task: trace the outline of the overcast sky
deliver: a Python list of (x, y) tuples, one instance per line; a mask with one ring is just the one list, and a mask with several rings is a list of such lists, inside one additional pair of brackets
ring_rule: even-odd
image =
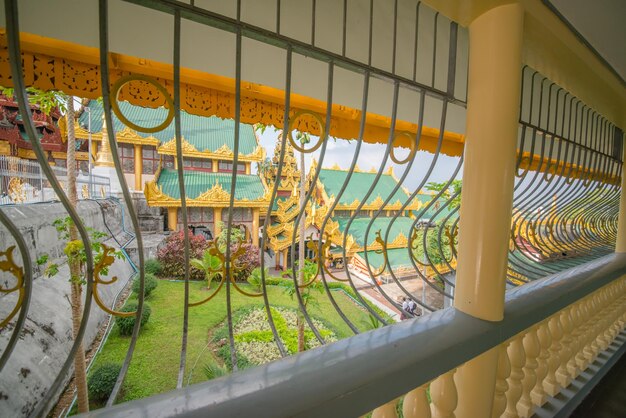
[[(344, 169), (349, 169), (356, 150), (357, 140), (349, 141), (330, 138), (327, 145), (323, 163), (323, 167), (331, 167), (337, 164)], [(419, 151), (416, 155), (416, 159), (403, 185), (412, 191), (422, 182), (432, 163), (434, 155), (427, 152)], [(386, 144), (375, 144), (363, 143), (357, 162), (359, 168), (365, 171), (375, 168), (379, 168), (382, 163), (386, 148)], [(432, 170), (427, 182), (443, 182), (449, 180), (459, 163), (459, 157), (450, 157), (440, 154)], [(272, 158), (278, 135), (272, 128), (268, 127), (264, 133), (259, 135), (260, 143), (266, 150), (268, 156)], [(386, 171), (390, 165), (394, 165), (394, 173), (398, 179), (403, 175), (406, 165), (398, 165), (388, 159), (385, 169)], [(308, 173), (312, 158), (320, 161), (321, 146), (317, 151), (311, 154), (306, 154), (305, 159), (306, 168)], [(408, 149), (398, 149), (397, 158), (402, 159), (408, 154)], [(460, 170), (457, 178), (460, 178)], [(316, 136), (313, 141), (317, 140)]]

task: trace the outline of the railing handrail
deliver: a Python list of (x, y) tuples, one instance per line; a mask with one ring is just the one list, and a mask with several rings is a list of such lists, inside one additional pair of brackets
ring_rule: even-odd
[(252, 416), (354, 416), (361, 415), (429, 381), (498, 345), (547, 318), (626, 273), (626, 254), (612, 254), (591, 262), (556, 274), (512, 290), (507, 295), (504, 321), (488, 322), (470, 316), (453, 308), (438, 311), (418, 319), (407, 321), (361, 334), (287, 358), (222, 378), (89, 413), (89, 416), (226, 416), (236, 417)]

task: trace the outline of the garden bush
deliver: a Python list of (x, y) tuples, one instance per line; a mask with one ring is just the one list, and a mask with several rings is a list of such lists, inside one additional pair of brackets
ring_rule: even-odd
[[(146, 272), (144, 279), (144, 297), (147, 298), (158, 285), (158, 281), (154, 275)], [(140, 278), (138, 275), (133, 282), (132, 289), (135, 294), (139, 296), (140, 284)]]
[[(128, 317), (116, 317), (116, 323), (119, 329), (120, 335), (131, 336), (135, 323), (135, 316)], [(143, 327), (148, 321), (150, 317), (151, 311), (150, 306), (144, 303), (140, 326)], [(136, 302), (130, 302), (124, 306), (121, 310), (123, 312), (136, 312), (138, 306)]]
[[(165, 240), (164, 246), (157, 251), (157, 260), (161, 263), (163, 276), (172, 278), (183, 279), (185, 272), (184, 239), (184, 235), (183, 231), (179, 231), (168, 236)], [(202, 258), (204, 251), (209, 247), (209, 243), (203, 236), (196, 236), (189, 234), (190, 252), (190, 259), (195, 258)], [(201, 280), (205, 279), (205, 272), (190, 265), (190, 279), (195, 280)]]
[(90, 399), (97, 402), (104, 402), (109, 398), (121, 369), (121, 365), (114, 363), (105, 363), (95, 369), (88, 377), (88, 391)]
[[(255, 268), (260, 267), (260, 257), (259, 248), (251, 244), (243, 244), (242, 247), (246, 252), (237, 260), (237, 265), (242, 267), (242, 270), (239, 270), (235, 275), (235, 279), (239, 281), (245, 281), (250, 275)], [(237, 245), (233, 245), (231, 251), (234, 251), (237, 247)]]
[(159, 260), (155, 259), (149, 259), (144, 263), (145, 272), (151, 274), (155, 276), (160, 276), (162, 273), (163, 268)]

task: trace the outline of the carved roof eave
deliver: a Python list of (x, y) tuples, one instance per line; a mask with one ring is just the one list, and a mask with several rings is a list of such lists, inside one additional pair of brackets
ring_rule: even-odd
[[(380, 209), (384, 202), (379, 195), (374, 201), (368, 204), (363, 205), (360, 210), (376, 210)], [(361, 202), (356, 198), (352, 203), (348, 204), (337, 204), (334, 210), (356, 210)], [(384, 206), (384, 210), (400, 210), (404, 204), (399, 199), (393, 203), (389, 203)], [(421, 207), (420, 201), (416, 200), (405, 207), (403, 210), (417, 210)]]
[[(187, 141), (184, 136), (181, 138), (182, 152), (183, 156), (199, 158), (225, 160), (234, 160), (234, 152), (225, 144), (221, 147), (213, 152), (207, 150), (203, 151), (198, 150), (195, 146)], [(239, 154), (238, 161), (243, 162), (257, 162), (262, 161), (265, 157), (265, 151), (263, 147), (258, 144), (253, 152), (249, 154)], [(157, 152), (160, 154), (171, 155), (176, 156), (176, 139), (174, 138), (157, 147)]]
[[(139, 135), (135, 131), (128, 127), (125, 127), (116, 133), (116, 140), (120, 143), (126, 143), (142, 145), (146, 145), (158, 147), (160, 145), (160, 141), (153, 136), (143, 137)], [(89, 132), (83, 128), (76, 122), (75, 125), (75, 135), (77, 139), (88, 140), (89, 138)], [(98, 142), (102, 141), (102, 132), (96, 132), (91, 134), (92, 141)]]
[[(188, 207), (218, 207), (227, 208), (230, 204), (230, 194), (222, 188), (219, 184), (215, 184), (212, 188), (203, 193), (196, 198), (189, 198), (185, 200)], [(172, 197), (164, 193), (155, 180), (153, 180), (145, 183), (144, 193), (148, 205), (152, 207), (182, 207), (181, 199)], [(234, 207), (259, 208), (266, 208), (269, 204), (269, 197), (267, 193), (260, 198), (255, 200), (241, 199), (234, 199)]]

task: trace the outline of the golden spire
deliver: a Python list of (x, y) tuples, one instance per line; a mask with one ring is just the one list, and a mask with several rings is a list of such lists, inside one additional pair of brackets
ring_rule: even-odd
[(100, 145), (99, 151), (98, 151), (95, 163), (95, 166), (114, 167), (114, 162), (111, 153), (108, 137), (107, 130), (106, 121), (103, 114), (102, 121), (103, 119), (102, 126), (101, 135), (102, 139)]

